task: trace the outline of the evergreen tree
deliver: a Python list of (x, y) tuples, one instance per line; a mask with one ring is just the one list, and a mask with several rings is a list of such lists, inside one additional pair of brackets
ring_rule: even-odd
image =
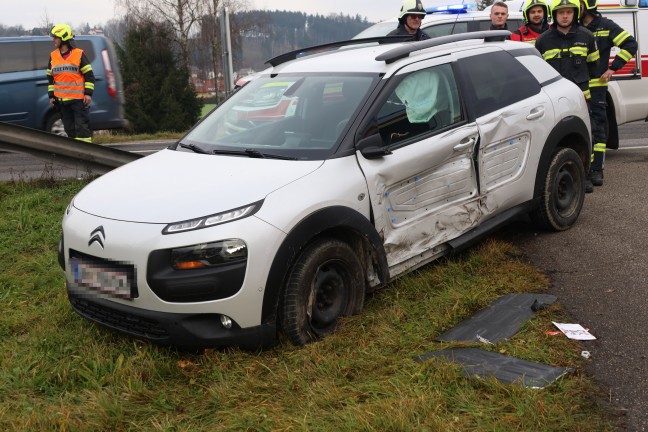
[(118, 52), (124, 84), (126, 118), (131, 122), (134, 132), (141, 133), (154, 133), (160, 131), (185, 131), (199, 120), (202, 104), (189, 82), (189, 72), (176, 57), (171, 48), (173, 35), (166, 25), (149, 21), (130, 22), (123, 48), (118, 47)]

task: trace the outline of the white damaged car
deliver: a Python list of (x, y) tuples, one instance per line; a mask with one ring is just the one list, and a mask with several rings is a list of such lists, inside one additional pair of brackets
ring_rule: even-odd
[[(591, 152), (589, 117), (582, 91), (560, 76), (526, 44), (488, 39), (506, 31), (467, 33), (418, 42), (355, 40), (323, 48), (289, 53), (269, 61), (271, 67), (235, 93), (171, 147), (99, 177), (76, 195), (64, 214), (59, 260), (66, 273), (68, 297), (75, 312), (108, 328), (138, 338), (189, 349), (228, 345), (256, 348), (275, 344), (279, 331), (300, 346), (334, 332), (342, 316), (361, 313), (366, 293), (388, 284), (394, 278), (471, 243), (515, 217), (528, 213), (543, 229), (566, 230), (576, 222), (584, 201), (584, 181)], [(277, 110), (272, 116), (241, 116), (256, 97), (277, 82), (290, 109)]]

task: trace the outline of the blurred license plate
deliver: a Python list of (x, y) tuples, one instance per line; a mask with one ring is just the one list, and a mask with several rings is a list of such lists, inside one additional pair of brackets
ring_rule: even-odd
[(75, 283), (97, 292), (111, 296), (131, 299), (131, 284), (127, 272), (116, 269), (112, 269), (94, 264), (88, 263), (78, 259), (71, 258), (71, 266)]

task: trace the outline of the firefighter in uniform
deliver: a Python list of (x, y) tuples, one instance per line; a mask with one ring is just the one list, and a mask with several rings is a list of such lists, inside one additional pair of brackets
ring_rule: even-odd
[[(594, 34), (597, 44), (601, 59), (599, 62), (595, 78), (591, 80), (589, 84), (591, 96), (590, 107), (590, 113), (594, 146), (589, 177), (594, 186), (603, 186), (603, 171), (607, 140), (607, 91), (608, 83), (614, 72), (622, 68), (636, 53), (638, 49), (638, 44), (634, 37), (611, 20), (603, 17), (597, 10), (598, 0), (581, 0), (581, 24)], [(613, 46), (619, 47), (619, 51), (609, 66), (610, 51)]]
[[(580, 16), (580, 7), (579, 0), (552, 0), (550, 7), (553, 23), (549, 30), (544, 32), (536, 39), (535, 46), (545, 60), (565, 78), (575, 83), (583, 92), (589, 104), (590, 96), (589, 83), (591, 79), (595, 78), (599, 59), (599, 54), (594, 35), (588, 30), (578, 24)], [(586, 193), (593, 193), (593, 185), (587, 176), (586, 181)]]
[(422, 21), (426, 15), (426, 11), (421, 0), (404, 0), (399, 15), (399, 23), (396, 29), (390, 32), (387, 36), (402, 35), (411, 35), (415, 41), (430, 39), (428, 34), (420, 29)]
[(547, 4), (542, 0), (526, 0), (522, 8), (525, 25), (512, 32), (510, 39), (514, 41), (519, 41), (534, 44), (536, 39), (549, 28), (548, 20), (549, 16), (549, 12)]
[(57, 24), (51, 30), (50, 34), (53, 38), (56, 49), (51, 52), (48, 67), (46, 71), (49, 83), (48, 88), (48, 93), (51, 105), (57, 107), (60, 113), (66, 134), (72, 138), (87, 142), (92, 142), (92, 132), (89, 125), (89, 107), (94, 89), (95, 79), (91, 66), (83, 50), (74, 47), (72, 43), (74, 36), (70, 26), (65, 24)]

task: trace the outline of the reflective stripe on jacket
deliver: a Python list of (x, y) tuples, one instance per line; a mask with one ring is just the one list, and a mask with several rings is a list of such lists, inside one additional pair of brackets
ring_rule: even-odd
[(567, 34), (562, 33), (553, 26), (537, 38), (535, 46), (545, 60), (558, 72), (564, 77), (578, 85), (589, 100), (590, 95), (589, 88), (589, 80), (595, 78), (599, 59), (599, 54), (594, 35), (588, 30), (578, 25), (573, 25)]
[(534, 29), (534, 27), (528, 24), (521, 27), (513, 32), (510, 37), (511, 40), (525, 42), (534, 45), (537, 38), (550, 27), (544, 22), (543, 25), (540, 29)]
[(607, 81), (602, 82), (597, 78), (607, 71), (610, 56), (611, 48), (615, 46), (619, 47), (619, 51), (616, 55), (609, 68), (614, 71), (621, 69), (637, 52), (638, 48), (638, 44), (635, 38), (613, 21), (602, 16), (597, 13), (594, 19), (585, 27), (595, 35), (601, 59), (596, 72), (596, 78), (590, 82), (590, 86), (596, 86), (607, 87)]

